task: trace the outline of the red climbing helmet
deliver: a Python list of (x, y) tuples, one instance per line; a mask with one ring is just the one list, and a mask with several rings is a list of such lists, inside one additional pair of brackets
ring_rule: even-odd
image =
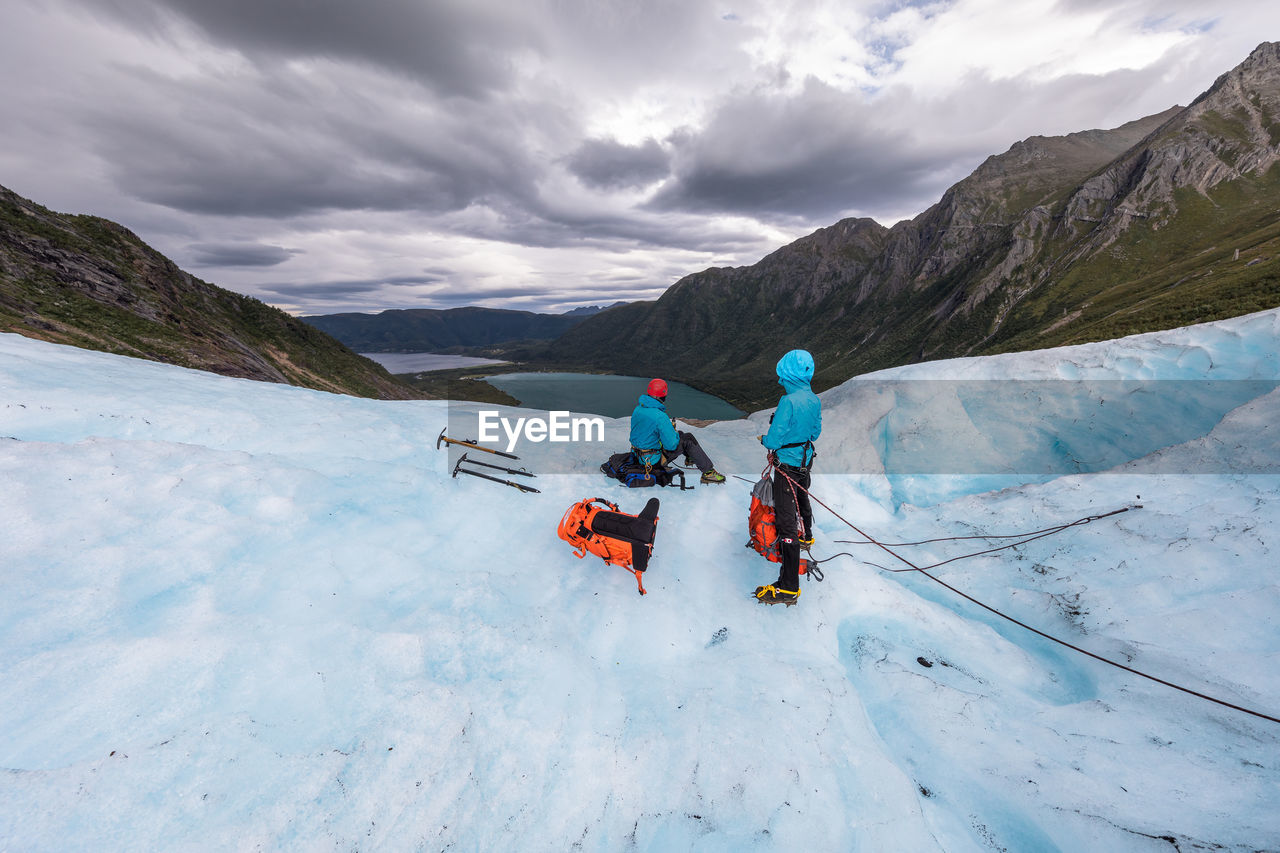
[(668, 387), (666, 382), (660, 378), (655, 378), (650, 381), (646, 390), (647, 395), (656, 399), (661, 399), (666, 397), (668, 393)]

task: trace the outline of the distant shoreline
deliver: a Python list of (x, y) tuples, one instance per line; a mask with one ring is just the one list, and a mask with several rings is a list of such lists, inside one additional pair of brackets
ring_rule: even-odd
[(418, 353), (358, 353), (376, 362), (393, 374), (418, 373), (468, 368), (473, 367), (506, 364), (512, 364), (505, 360), (437, 353), (422, 352)]

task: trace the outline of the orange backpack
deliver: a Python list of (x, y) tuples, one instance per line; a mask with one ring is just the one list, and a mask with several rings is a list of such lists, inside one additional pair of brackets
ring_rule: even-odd
[(748, 522), (750, 539), (746, 546), (753, 548), (768, 560), (774, 562), (781, 562), (780, 550), (778, 544), (774, 506), (765, 504), (753, 491), (750, 505)]
[(600, 557), (608, 564), (622, 566), (635, 575), (640, 595), (646, 594), (640, 574), (645, 571), (652, 551), (658, 517), (659, 499), (651, 498), (639, 515), (631, 515), (620, 511), (617, 505), (598, 497), (580, 501), (571, 506), (563, 516), (558, 529), (558, 536), (576, 548), (576, 556), (583, 558), (588, 551)]
[[(771, 562), (781, 563), (780, 544), (776, 526), (776, 516), (773, 498), (771, 468), (762, 477), (753, 488), (748, 518), (749, 540), (746, 546), (754, 549)], [(807, 573), (810, 563), (808, 559), (801, 559), (798, 574), (803, 575)]]

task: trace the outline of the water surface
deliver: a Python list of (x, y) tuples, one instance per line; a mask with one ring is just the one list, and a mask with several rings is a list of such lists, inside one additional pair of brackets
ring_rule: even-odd
[(359, 353), (380, 364), (393, 374), (410, 373), (472, 367), (480, 365), (505, 363), (500, 360), (446, 354), (428, 353)]
[[(553, 411), (567, 411), (602, 415), (613, 418), (630, 416), (640, 396), (645, 393), (649, 378), (626, 376), (566, 373), (512, 373), (488, 377), (488, 382), (518, 399), (524, 407)], [(673, 417), (725, 420), (741, 418), (744, 413), (722, 399), (677, 382), (668, 382), (667, 412)]]

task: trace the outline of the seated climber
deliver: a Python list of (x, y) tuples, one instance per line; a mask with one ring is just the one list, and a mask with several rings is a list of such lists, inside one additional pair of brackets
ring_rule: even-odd
[(714, 465), (693, 434), (676, 430), (674, 420), (667, 415), (665, 404), (668, 391), (667, 383), (663, 379), (655, 378), (649, 382), (645, 394), (640, 396), (631, 418), (630, 441), (637, 460), (645, 466), (661, 467), (683, 455), (686, 461), (701, 470), (701, 483), (723, 483), (726, 477), (715, 470)]

